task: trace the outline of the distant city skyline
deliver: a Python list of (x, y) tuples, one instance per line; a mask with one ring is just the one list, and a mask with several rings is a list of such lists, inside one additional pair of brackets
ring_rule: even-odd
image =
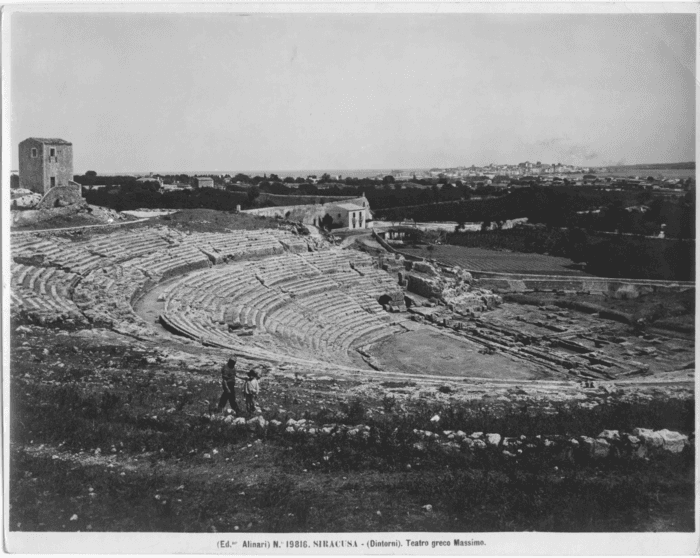
[[(516, 166), (520, 163), (511, 163), (495, 162), (482, 165), (462, 164), (446, 165), (439, 167), (406, 167), (396, 168), (336, 169), (325, 168), (313, 169), (220, 169), (216, 170), (188, 169), (165, 170), (161, 169), (129, 169), (118, 171), (112, 171), (104, 168), (98, 175), (139, 175), (156, 174), (163, 175), (186, 174), (234, 174), (238, 173), (251, 175), (256, 174), (277, 174), (285, 176), (295, 173), (294, 176), (306, 176), (310, 174), (328, 173), (336, 175), (340, 174), (344, 176), (367, 175), (374, 173), (385, 173), (400, 172), (404, 173), (417, 172), (424, 172), (434, 168), (445, 169), (469, 169), (473, 167), (480, 169), (492, 167)], [(696, 161), (678, 161), (667, 163), (647, 163), (624, 165), (611, 164), (607, 165), (573, 165), (566, 163), (560, 163), (564, 167), (575, 167), (597, 169), (608, 167), (634, 167), (649, 168), (659, 165), (668, 165), (694, 163)], [(75, 174), (82, 174), (96, 169), (90, 168), (76, 169)], [(556, 163), (542, 162), (542, 166), (550, 166)], [(11, 169), (11, 173), (17, 173), (19, 169)]]
[(353, 14), (252, 15), (224, 14), (70, 13), (15, 13), (11, 15), (11, 168), (17, 168), (17, 144), (28, 137), (60, 137), (73, 143), (75, 172), (128, 173), (140, 169), (181, 169), (173, 172), (226, 172), (230, 169), (286, 169), (292, 173), (308, 169), (420, 169), (539, 161), (581, 166), (674, 163), (695, 161), (695, 14), (507, 15), (503, 14), (375, 15)]

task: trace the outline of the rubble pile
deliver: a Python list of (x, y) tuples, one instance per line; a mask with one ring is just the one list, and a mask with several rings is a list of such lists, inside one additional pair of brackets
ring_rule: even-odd
[(452, 312), (465, 316), (473, 316), (485, 311), (494, 309), (502, 303), (501, 297), (488, 290), (473, 287), (471, 274), (457, 266), (449, 268), (438, 269), (433, 263), (405, 261), (406, 274), (400, 276), (400, 281), (405, 281), (408, 291), (426, 299), (440, 301)]
[(35, 207), (42, 198), (42, 195), (25, 188), (10, 189), (11, 205), (12, 209), (29, 209)]

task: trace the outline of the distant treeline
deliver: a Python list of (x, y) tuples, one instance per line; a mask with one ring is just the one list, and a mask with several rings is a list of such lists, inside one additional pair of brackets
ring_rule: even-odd
[(431, 204), (415, 208), (375, 209), (375, 219), (394, 221), (410, 219), (418, 221), (455, 221), (460, 224), (468, 222), (489, 222), (496, 223), (514, 218), (527, 217), (530, 223), (540, 223), (553, 227), (564, 227), (652, 236), (659, 234), (662, 224), (666, 225), (664, 232), (667, 237), (682, 238), (695, 238), (695, 198), (693, 190), (678, 200), (656, 197), (649, 191), (606, 191), (602, 188), (580, 187), (532, 187), (515, 190), (501, 197), (469, 201), (461, 201), (449, 204)]
[(133, 210), (141, 208), (186, 209), (200, 208), (224, 210), (235, 210), (237, 205), (249, 205), (249, 197), (244, 193), (238, 193), (212, 188), (205, 188), (193, 190), (179, 190), (160, 192), (156, 188), (140, 185), (122, 184), (121, 188), (113, 194), (107, 189), (84, 191), (86, 201), (90, 204), (108, 207), (117, 211)]
[(527, 216), (532, 221), (563, 225), (565, 220), (578, 211), (587, 211), (607, 203), (633, 204), (636, 197), (634, 192), (622, 191), (610, 191), (589, 187), (538, 187), (522, 188), (509, 192), (505, 191), (503, 196), (492, 199), (465, 201), (461, 203), (436, 205), (410, 209), (396, 208), (375, 211), (378, 219), (397, 220), (402, 217), (424, 221), (447, 221), (468, 222), (497, 221)]
[[(319, 185), (305, 182), (302, 178), (281, 180), (273, 174), (268, 177), (236, 175), (229, 184), (224, 184), (224, 180), (218, 176), (213, 177), (223, 200), (229, 199), (223, 192), (229, 192), (237, 195), (243, 207), (261, 207), (267, 203), (279, 205), (293, 204), (297, 196), (310, 196), (320, 199), (326, 197), (357, 197), (364, 193), (373, 209), (377, 209), (401, 206), (423, 205), (438, 202), (466, 200), (472, 197), (490, 197), (506, 195), (506, 190), (483, 185), (481, 181), (473, 182), (471, 186), (459, 181), (454, 185), (446, 184), (446, 179), (417, 179), (412, 182), (394, 184), (394, 178), (389, 176), (384, 179), (356, 178), (349, 177), (340, 182), (333, 182), (325, 175)], [(99, 199), (110, 207), (128, 197), (134, 204), (138, 198), (144, 199), (141, 207), (150, 207), (148, 203), (156, 203), (159, 198), (147, 192), (157, 192), (159, 185), (155, 176), (152, 182), (142, 183), (132, 176), (102, 176), (91, 172), (84, 175), (75, 175), (74, 180), (90, 191), (91, 199)], [(114, 192), (109, 199), (90, 190), (94, 185), (104, 185), (109, 189), (119, 186), (126, 194)], [(160, 177), (167, 183), (190, 184), (191, 178), (187, 175), (168, 175)], [(264, 202), (265, 197), (257, 200), (259, 193), (293, 196), (288, 203), (277, 200)], [(176, 191), (171, 194), (162, 194), (169, 200), (183, 199), (192, 200), (192, 195), (182, 196)], [(410, 188), (403, 185), (415, 184), (423, 188)], [(210, 200), (213, 193), (205, 197)], [(293, 183), (295, 187), (288, 187)]]
[(605, 277), (690, 281), (695, 280), (695, 243), (691, 240), (666, 240), (590, 233), (580, 228), (570, 229), (550, 228), (543, 226), (525, 226), (508, 230), (476, 232), (464, 232), (448, 234), (444, 239), (445, 243), (459, 246), (509, 250), (514, 252), (546, 254), (570, 258), (575, 262), (586, 262), (586, 272)]
[[(583, 186), (533, 186), (508, 190), (484, 186), (473, 189), (467, 185), (433, 184), (424, 188), (411, 188), (395, 183), (395, 189), (384, 183), (371, 183), (361, 189), (341, 183), (327, 183), (324, 189), (312, 184), (299, 184), (297, 188), (290, 188), (279, 182), (271, 182), (265, 177), (257, 184), (238, 185), (230, 184), (223, 188), (184, 189), (161, 192), (157, 181), (143, 183), (130, 176), (100, 176), (87, 174), (74, 178), (85, 187), (87, 202), (120, 210), (147, 208), (202, 208), (230, 210), (239, 205), (244, 208), (307, 203), (315, 199), (320, 203), (337, 196), (355, 197), (364, 192), (374, 212), (375, 219), (394, 221), (410, 219), (418, 221), (440, 221), (500, 223), (509, 219), (527, 217), (530, 223), (541, 223), (551, 227), (581, 228), (591, 231), (619, 232), (644, 236), (656, 236), (663, 229), (665, 236), (672, 238), (695, 238), (695, 189), (691, 190), (681, 198), (672, 199), (661, 197), (648, 190), (612, 190), (601, 187)], [(98, 190), (90, 189), (94, 183), (107, 186)], [(275, 195), (286, 195), (290, 198), (276, 198)], [(369, 179), (347, 179), (361, 182)]]

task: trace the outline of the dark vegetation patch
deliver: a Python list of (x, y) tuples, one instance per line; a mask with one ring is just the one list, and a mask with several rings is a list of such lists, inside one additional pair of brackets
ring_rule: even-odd
[[(165, 226), (186, 232), (226, 232), (234, 230), (245, 230), (272, 229), (290, 225), (290, 223), (277, 219), (240, 213), (233, 211), (222, 211), (211, 209), (184, 209), (174, 213), (152, 218), (146, 221), (121, 224), (116, 230), (121, 231), (133, 230), (152, 227), (156, 225)], [(84, 241), (94, 236), (112, 234), (116, 231), (114, 227), (106, 226), (79, 230), (54, 233), (76, 241)]]
[[(470, 248), (483, 248), (560, 256), (585, 264), (585, 271), (597, 276), (692, 281), (695, 276), (695, 200), (693, 191), (678, 200), (666, 200), (646, 191), (606, 191), (602, 188), (579, 188), (567, 186), (546, 188), (538, 187), (519, 189), (498, 198), (429, 205), (415, 208), (399, 208), (376, 211), (376, 218), (394, 221), (409, 219), (420, 221), (452, 221), (460, 225), (467, 222), (480, 222), (487, 226), (495, 225), (499, 229), (507, 219), (527, 217), (530, 224), (513, 229), (476, 232), (456, 232), (442, 236), (441, 243)], [(418, 255), (437, 258), (432, 252), (439, 247), (429, 246)], [(507, 259), (503, 258), (504, 267), (491, 270), (509, 272)], [(659, 235), (663, 224), (665, 239), (647, 238)], [(644, 212), (628, 209), (644, 207)], [(413, 238), (414, 245), (424, 240)]]
[(232, 211), (220, 211), (212, 209), (185, 209), (172, 214), (163, 216), (159, 219), (164, 225), (188, 232), (225, 232), (233, 230), (252, 230), (278, 228), (284, 224), (282, 220)]
[[(695, 204), (694, 191), (688, 192), (682, 199), (670, 200), (655, 196), (652, 192), (631, 190), (619, 191), (609, 191), (604, 187), (553, 186), (548, 187), (534, 186), (510, 191), (503, 191), (501, 196), (484, 199), (462, 200), (445, 203), (430, 203), (417, 207), (398, 207), (383, 209), (369, 201), (376, 210), (375, 219), (398, 221), (409, 219), (419, 221), (453, 221), (458, 223), (475, 222), (499, 223), (509, 219), (527, 217), (530, 223), (539, 223), (552, 227), (580, 228), (591, 231), (618, 232), (641, 235), (658, 235), (663, 223), (666, 236), (677, 238), (695, 238)], [(641, 206), (649, 207), (645, 212), (627, 211), (626, 207)]]
[[(63, 231), (53, 231), (45, 234), (60, 237), (75, 241), (84, 241), (95, 236), (114, 234), (118, 232), (132, 231), (143, 228), (148, 228), (154, 225), (154, 221), (136, 221), (131, 218), (127, 218), (124, 222), (120, 222), (118, 226), (102, 224), (103, 226)], [(73, 226), (71, 225), (66, 225), (65, 229)]]
[(87, 213), (75, 213), (70, 215), (60, 215), (41, 220), (37, 222), (20, 226), (13, 227), (13, 230), (22, 231), (68, 228), (97, 225), (104, 225), (104, 219), (94, 217)]
[[(659, 463), (631, 466), (625, 463), (612, 463), (602, 466), (573, 470), (542, 462), (496, 463), (480, 469), (456, 469), (436, 475), (426, 475), (412, 480), (422, 502), (430, 502), (450, 515), (452, 530), (481, 532), (526, 530), (559, 532), (642, 531), (653, 528), (653, 518), (664, 515), (672, 508), (678, 514), (666, 527), (673, 531), (692, 531), (694, 522), (691, 501), (683, 491), (693, 491), (688, 463), (679, 463), (676, 458)], [(669, 482), (669, 474), (673, 470), (674, 480)], [(680, 476), (677, 467), (684, 471)]]
[(381, 383), (382, 387), (392, 388), (415, 387), (417, 383), (408, 381), (386, 381)]
[(194, 209), (198, 208), (217, 209), (225, 211), (235, 210), (238, 205), (247, 207), (249, 203), (247, 193), (208, 188), (168, 191), (160, 192), (157, 186), (144, 185), (122, 182), (121, 187), (84, 191), (84, 197), (89, 204), (102, 206), (119, 211), (134, 210), (142, 208), (183, 209)]

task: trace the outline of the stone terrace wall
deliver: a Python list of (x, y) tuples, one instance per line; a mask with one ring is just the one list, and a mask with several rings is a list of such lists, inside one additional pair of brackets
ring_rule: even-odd
[(304, 223), (318, 225), (325, 216), (329, 213), (329, 209), (335, 204), (344, 201), (351, 203), (361, 203), (367, 201), (363, 198), (354, 197), (322, 196), (287, 196), (267, 194), (261, 194), (261, 199), (286, 204), (277, 206), (244, 210), (243, 213), (268, 217), (287, 219)]
[(246, 213), (262, 216), (276, 218), (287, 219), (304, 223), (311, 223), (316, 219), (321, 220), (327, 212), (325, 207), (320, 204), (307, 204), (305, 205), (298, 205), (280, 206), (252, 209), (243, 211)]
[(478, 280), (480, 286), (491, 289), (497, 292), (515, 292), (519, 293), (536, 292), (567, 292), (567, 294), (595, 294), (611, 296), (615, 298), (636, 298), (641, 295), (650, 294), (656, 292), (683, 292), (695, 289), (695, 282), (658, 281), (654, 280), (605, 278), (593, 277), (549, 276), (471, 271), (473, 277)]

